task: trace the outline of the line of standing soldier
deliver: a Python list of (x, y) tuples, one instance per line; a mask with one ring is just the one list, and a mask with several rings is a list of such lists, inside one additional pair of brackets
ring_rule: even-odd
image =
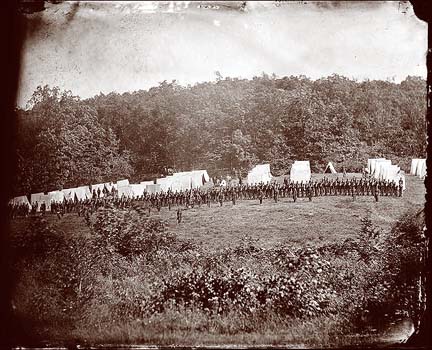
[[(270, 198), (277, 202), (281, 198), (293, 198), (294, 203), (299, 198), (308, 198), (311, 202), (313, 197), (328, 196), (352, 196), (355, 200), (355, 196), (367, 196), (371, 195), (378, 201), (379, 196), (396, 196), (401, 197), (403, 193), (403, 181), (394, 182), (363, 178), (337, 179), (331, 180), (324, 177), (322, 180), (298, 183), (288, 182), (286, 178), (283, 184), (274, 183), (268, 184), (240, 185), (225, 187), (216, 187), (206, 190), (196, 189), (174, 192), (145, 193), (138, 198), (120, 197), (115, 190), (93, 191), (91, 199), (77, 200), (77, 198), (51, 203), (51, 212), (56, 214), (59, 218), (66, 213), (74, 213), (87, 218), (100, 207), (113, 206), (119, 208), (127, 208), (138, 202), (143, 202), (150, 214), (151, 207), (159, 211), (166, 206), (170, 211), (173, 206), (191, 208), (203, 205), (210, 207), (212, 203), (218, 203), (222, 207), (224, 202), (231, 201), (234, 206), (238, 200), (258, 200), (261, 205), (263, 200)], [(29, 215), (30, 211), (26, 205), (9, 205), (11, 217)], [(36, 202), (31, 209), (31, 213), (35, 213), (38, 205)], [(45, 212), (45, 203), (41, 204), (41, 213)]]

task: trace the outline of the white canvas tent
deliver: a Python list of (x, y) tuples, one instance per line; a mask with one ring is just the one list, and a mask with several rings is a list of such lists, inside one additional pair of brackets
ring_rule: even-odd
[(118, 196), (121, 197), (125, 197), (129, 198), (134, 196), (134, 194), (131, 186), (128, 184), (129, 185), (118, 186), (117, 191), (118, 189)]
[(194, 170), (189, 173), (191, 177), (191, 184), (192, 188), (199, 188), (205, 184), (206, 183), (210, 181), (210, 178), (206, 170)]
[(400, 172), (400, 167), (396, 165), (386, 165), (383, 169), (381, 174), (381, 178), (384, 180), (389, 181), (398, 181), (399, 177), (398, 176)]
[(15, 205), (27, 205), (31, 210), (31, 205), (27, 197), (28, 196), (19, 196), (12, 198), (9, 202), (10, 204)]
[(141, 184), (131, 184), (128, 186), (130, 186), (132, 194), (133, 197), (136, 198), (140, 197), (144, 195), (144, 192), (146, 188), (147, 187)]
[(324, 173), (330, 173), (335, 174), (337, 173), (332, 163), (333, 162), (329, 162), (326, 167)]
[(161, 192), (161, 185), (159, 184), (148, 184), (150, 185), (146, 185), (146, 192), (150, 194), (152, 194), (156, 193)]
[(384, 171), (385, 173), (385, 168), (389, 165), (391, 165), (391, 160), (381, 159), (377, 159), (379, 160), (375, 160), (375, 165), (373, 173), (374, 178), (378, 179), (383, 177)]
[(385, 160), (385, 158), (371, 158), (373, 159), (368, 159), (368, 166), (369, 174), (374, 174), (376, 166), (376, 162), (379, 161)]
[(130, 186), (129, 181), (128, 179), (124, 179), (122, 180), (118, 180), (116, 184), (115, 183), (115, 188), (119, 197), (133, 197), (133, 192), (131, 187)]
[(36, 209), (39, 213), (42, 202), (43, 204), (44, 202), (46, 206), (46, 210), (49, 211), (51, 210), (51, 203), (49, 197), (49, 195), (45, 195), (44, 193), (37, 193), (35, 194), (31, 194), (31, 204), (34, 205), (37, 201), (37, 209)]
[(421, 160), (419, 159), (412, 159), (410, 171), (411, 176), (412, 175), (416, 175), (416, 171), (418, 163)]
[(184, 191), (192, 188), (192, 177), (189, 172), (184, 172), (182, 173), (175, 173), (172, 180), (171, 187), (172, 192), (180, 191)]
[(415, 175), (420, 177), (422, 180), (426, 175), (426, 170), (427, 172), (426, 165), (426, 159), (419, 159), (417, 163), (417, 165)]
[(62, 192), (64, 195), (64, 199), (69, 200), (74, 200), (75, 196), (75, 188), (71, 188), (69, 189), (63, 189)]
[(89, 186), (82, 186), (75, 188), (75, 194), (78, 200), (82, 200), (91, 199), (92, 195)]
[(117, 189), (122, 186), (125, 186), (129, 185), (129, 180), (127, 179), (123, 179), (125, 180), (118, 180), (116, 186), (117, 184)]
[(270, 170), (270, 164), (259, 164), (261, 165), (257, 165), (250, 171), (249, 172), (247, 176), (247, 183), (251, 185), (256, 184), (262, 183), (266, 184), (271, 182), (272, 178), (272, 176)]
[[(173, 177), (174, 176), (168, 176), (164, 178), (160, 178), (156, 180), (156, 183), (160, 186), (160, 190), (164, 192), (166, 192), (171, 189), (172, 189)], [(153, 184), (149, 184), (145, 186), (149, 186)], [(153, 188), (152, 187), (148, 187), (151, 188), (153, 191)], [(152, 191), (151, 193), (153, 193)]]
[(154, 181), (144, 181), (140, 182), (140, 184), (145, 186), (149, 185), (153, 185), (154, 183)]
[(52, 191), (48, 192), (48, 197), (49, 195), (50, 202), (56, 202), (58, 203), (63, 202), (64, 198), (65, 197), (63, 192), (58, 190), (59, 191)]
[(297, 183), (305, 182), (303, 183), (309, 182), (311, 178), (311, 174), (310, 163), (309, 161), (295, 161), (291, 168), (290, 173), (290, 181), (293, 182), (299, 182)]

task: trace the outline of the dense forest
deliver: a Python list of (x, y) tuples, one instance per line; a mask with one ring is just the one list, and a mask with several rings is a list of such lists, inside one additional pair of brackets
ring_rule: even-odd
[(263, 74), (252, 79), (224, 78), (217, 72), (215, 81), (184, 87), (175, 82), (163, 81), (159, 86), (134, 92), (102, 94), (83, 100), (56, 87), (38, 87), (25, 109), (17, 109), (16, 141), (17, 163), (14, 192), (18, 195), (128, 178), (133, 182), (147, 180), (166, 173), (168, 169), (182, 170), (205, 169), (213, 176), (232, 174), (244, 176), (253, 165), (263, 162), (269, 162), (274, 175), (287, 174), (294, 160), (310, 160), (313, 171), (322, 171), (328, 161), (332, 161), (338, 171), (345, 167), (347, 171), (359, 170), (365, 164), (368, 157), (384, 156), (406, 169), (411, 158), (425, 157), (426, 141), (426, 98), (425, 81), (417, 77), (408, 77), (399, 84), (387, 81), (366, 81), (360, 82), (336, 75), (314, 81), (304, 76), (279, 78)]

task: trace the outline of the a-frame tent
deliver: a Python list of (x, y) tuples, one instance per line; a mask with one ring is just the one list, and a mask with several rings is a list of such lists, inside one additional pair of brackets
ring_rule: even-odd
[(326, 167), (324, 171), (324, 173), (330, 173), (335, 174), (337, 173), (332, 163), (333, 162), (329, 162)]

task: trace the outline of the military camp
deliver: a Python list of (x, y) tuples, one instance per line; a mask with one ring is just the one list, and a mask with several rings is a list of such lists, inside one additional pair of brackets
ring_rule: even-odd
[(430, 301), (428, 269), (430, 243), (425, 204), (430, 167), (425, 118), (428, 112), (426, 80), (427, 23), (419, 20), (410, 2), (171, 1), (167, 2), (75, 1), (19, 1), (19, 25), (23, 39), (17, 99), (11, 114), (11, 156), (2, 166), (14, 173), (4, 184), (6, 233), (1, 255), (10, 287), (1, 289), (9, 298), (0, 319), (9, 319), (2, 333), (11, 339), (6, 348), (114, 349), (207, 348), (391, 348), (427, 348), (419, 341), (430, 323), (427, 312)]

